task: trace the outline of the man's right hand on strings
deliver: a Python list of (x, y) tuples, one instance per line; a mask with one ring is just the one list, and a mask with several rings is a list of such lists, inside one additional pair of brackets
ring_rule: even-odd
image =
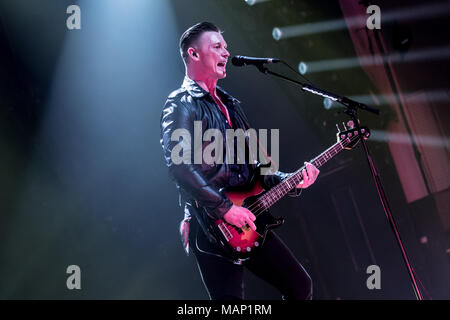
[(234, 205), (229, 209), (231, 210), (227, 211), (223, 217), (225, 221), (238, 227), (241, 228), (248, 224), (252, 230), (256, 230), (256, 226), (253, 221), (257, 220), (256, 219), (255, 215), (249, 210), (246, 208), (239, 206)]

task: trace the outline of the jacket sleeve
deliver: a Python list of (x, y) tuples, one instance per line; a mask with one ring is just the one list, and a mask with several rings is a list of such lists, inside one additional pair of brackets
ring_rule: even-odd
[[(161, 117), (161, 143), (164, 153), (165, 160), (169, 170), (170, 175), (189, 197), (197, 201), (199, 206), (205, 208), (208, 214), (213, 218), (217, 219), (221, 218), (233, 205), (230, 199), (216, 187), (208, 182), (203, 173), (201, 164), (195, 164), (193, 161), (194, 147), (193, 138), (195, 117), (192, 110), (182, 102), (172, 99), (168, 99), (162, 112)], [(175, 152), (180, 149), (186, 152), (188, 161), (174, 163), (172, 154), (176, 146)], [(184, 132), (190, 133), (189, 137), (184, 136), (176, 141), (172, 141), (172, 133), (178, 129), (185, 129)]]

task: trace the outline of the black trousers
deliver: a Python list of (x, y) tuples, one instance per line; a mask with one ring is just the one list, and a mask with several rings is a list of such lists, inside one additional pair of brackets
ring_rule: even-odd
[(192, 252), (194, 252), (202, 279), (211, 300), (240, 300), (244, 299), (244, 292), (243, 273), (245, 268), (254, 274), (279, 290), (284, 299), (308, 300), (312, 298), (312, 283), (311, 278), (289, 249), (279, 237), (272, 230), (268, 234), (265, 243), (250, 259), (242, 262), (242, 264), (237, 264), (230, 260), (216, 254), (217, 250), (211, 244), (200, 229), (195, 240), (194, 236), (191, 242)]

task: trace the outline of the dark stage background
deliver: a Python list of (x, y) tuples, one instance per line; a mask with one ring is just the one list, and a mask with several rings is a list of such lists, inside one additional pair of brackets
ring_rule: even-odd
[[(231, 55), (279, 57), (296, 68), (300, 61), (327, 61), (361, 56), (363, 42), (355, 42), (354, 32), (345, 27), (278, 40), (272, 37), (272, 28), (321, 22), (330, 27), (335, 19), (344, 22), (356, 1), (266, 1), (251, 6), (242, 0), (213, 1), (159, 0), (2, 0), (0, 8), (0, 299), (207, 299), (194, 259), (185, 255), (178, 237), (178, 224), (182, 217), (174, 184), (168, 179), (159, 142), (159, 118), (166, 96), (181, 84), (185, 71), (178, 52), (178, 37), (189, 26), (202, 20), (211, 21), (222, 27)], [(386, 63), (368, 69), (360, 65), (305, 74), (318, 86), (344, 95), (367, 97), (368, 103), (384, 112), (381, 117), (361, 112), (361, 121), (375, 132), (368, 144), (386, 190), (395, 219), (426, 299), (450, 299), (450, 278), (449, 131), (449, 13), (447, 1), (378, 1), (382, 16), (381, 30), (377, 31), (384, 42), (387, 55), (398, 55), (387, 81), (377, 82), (376, 72), (386, 72)], [(299, 198), (286, 198), (274, 207), (272, 214), (285, 216), (287, 222), (277, 231), (312, 276), (315, 299), (415, 299), (400, 252), (381, 206), (362, 149), (342, 153), (322, 169), (318, 181)], [(335, 142), (336, 123), (348, 120), (339, 107), (325, 109), (321, 98), (301, 92), (296, 86), (259, 73), (254, 67), (234, 68), (229, 64), (227, 78), (219, 84), (241, 101), (254, 128), (280, 128), (280, 170), (291, 172)], [(248, 299), (280, 299), (277, 291), (247, 272), (246, 295)], [(75, 3), (81, 8), (81, 30), (68, 30), (66, 8)], [(381, 267), (381, 290), (368, 290), (366, 267), (373, 264)], [(81, 290), (68, 290), (66, 267), (77, 264), (81, 269)], [(442, 5), (442, 10), (421, 18), (419, 7)], [(406, 140), (394, 143), (382, 133), (402, 132)], [(412, 14), (413, 18), (399, 15), (383, 23), (383, 14), (395, 11)], [(377, 98), (393, 87), (394, 103)], [(433, 47), (433, 54), (414, 60), (414, 54)], [(375, 32), (362, 25), (354, 30), (367, 32), (366, 39)], [(289, 70), (274, 65), (273, 69), (294, 76)], [(432, 121), (416, 112), (407, 110), (418, 110), (432, 116)], [(422, 136), (433, 137), (431, 146)], [(419, 98), (406, 100), (407, 93)], [(383, 92), (383, 84), (392, 86)], [(411, 133), (417, 144), (411, 144)]]

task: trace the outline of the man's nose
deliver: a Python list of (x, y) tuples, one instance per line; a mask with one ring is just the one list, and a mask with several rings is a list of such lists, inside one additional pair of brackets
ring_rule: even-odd
[(223, 56), (227, 58), (231, 55), (230, 54), (227, 49), (224, 49), (224, 51)]

